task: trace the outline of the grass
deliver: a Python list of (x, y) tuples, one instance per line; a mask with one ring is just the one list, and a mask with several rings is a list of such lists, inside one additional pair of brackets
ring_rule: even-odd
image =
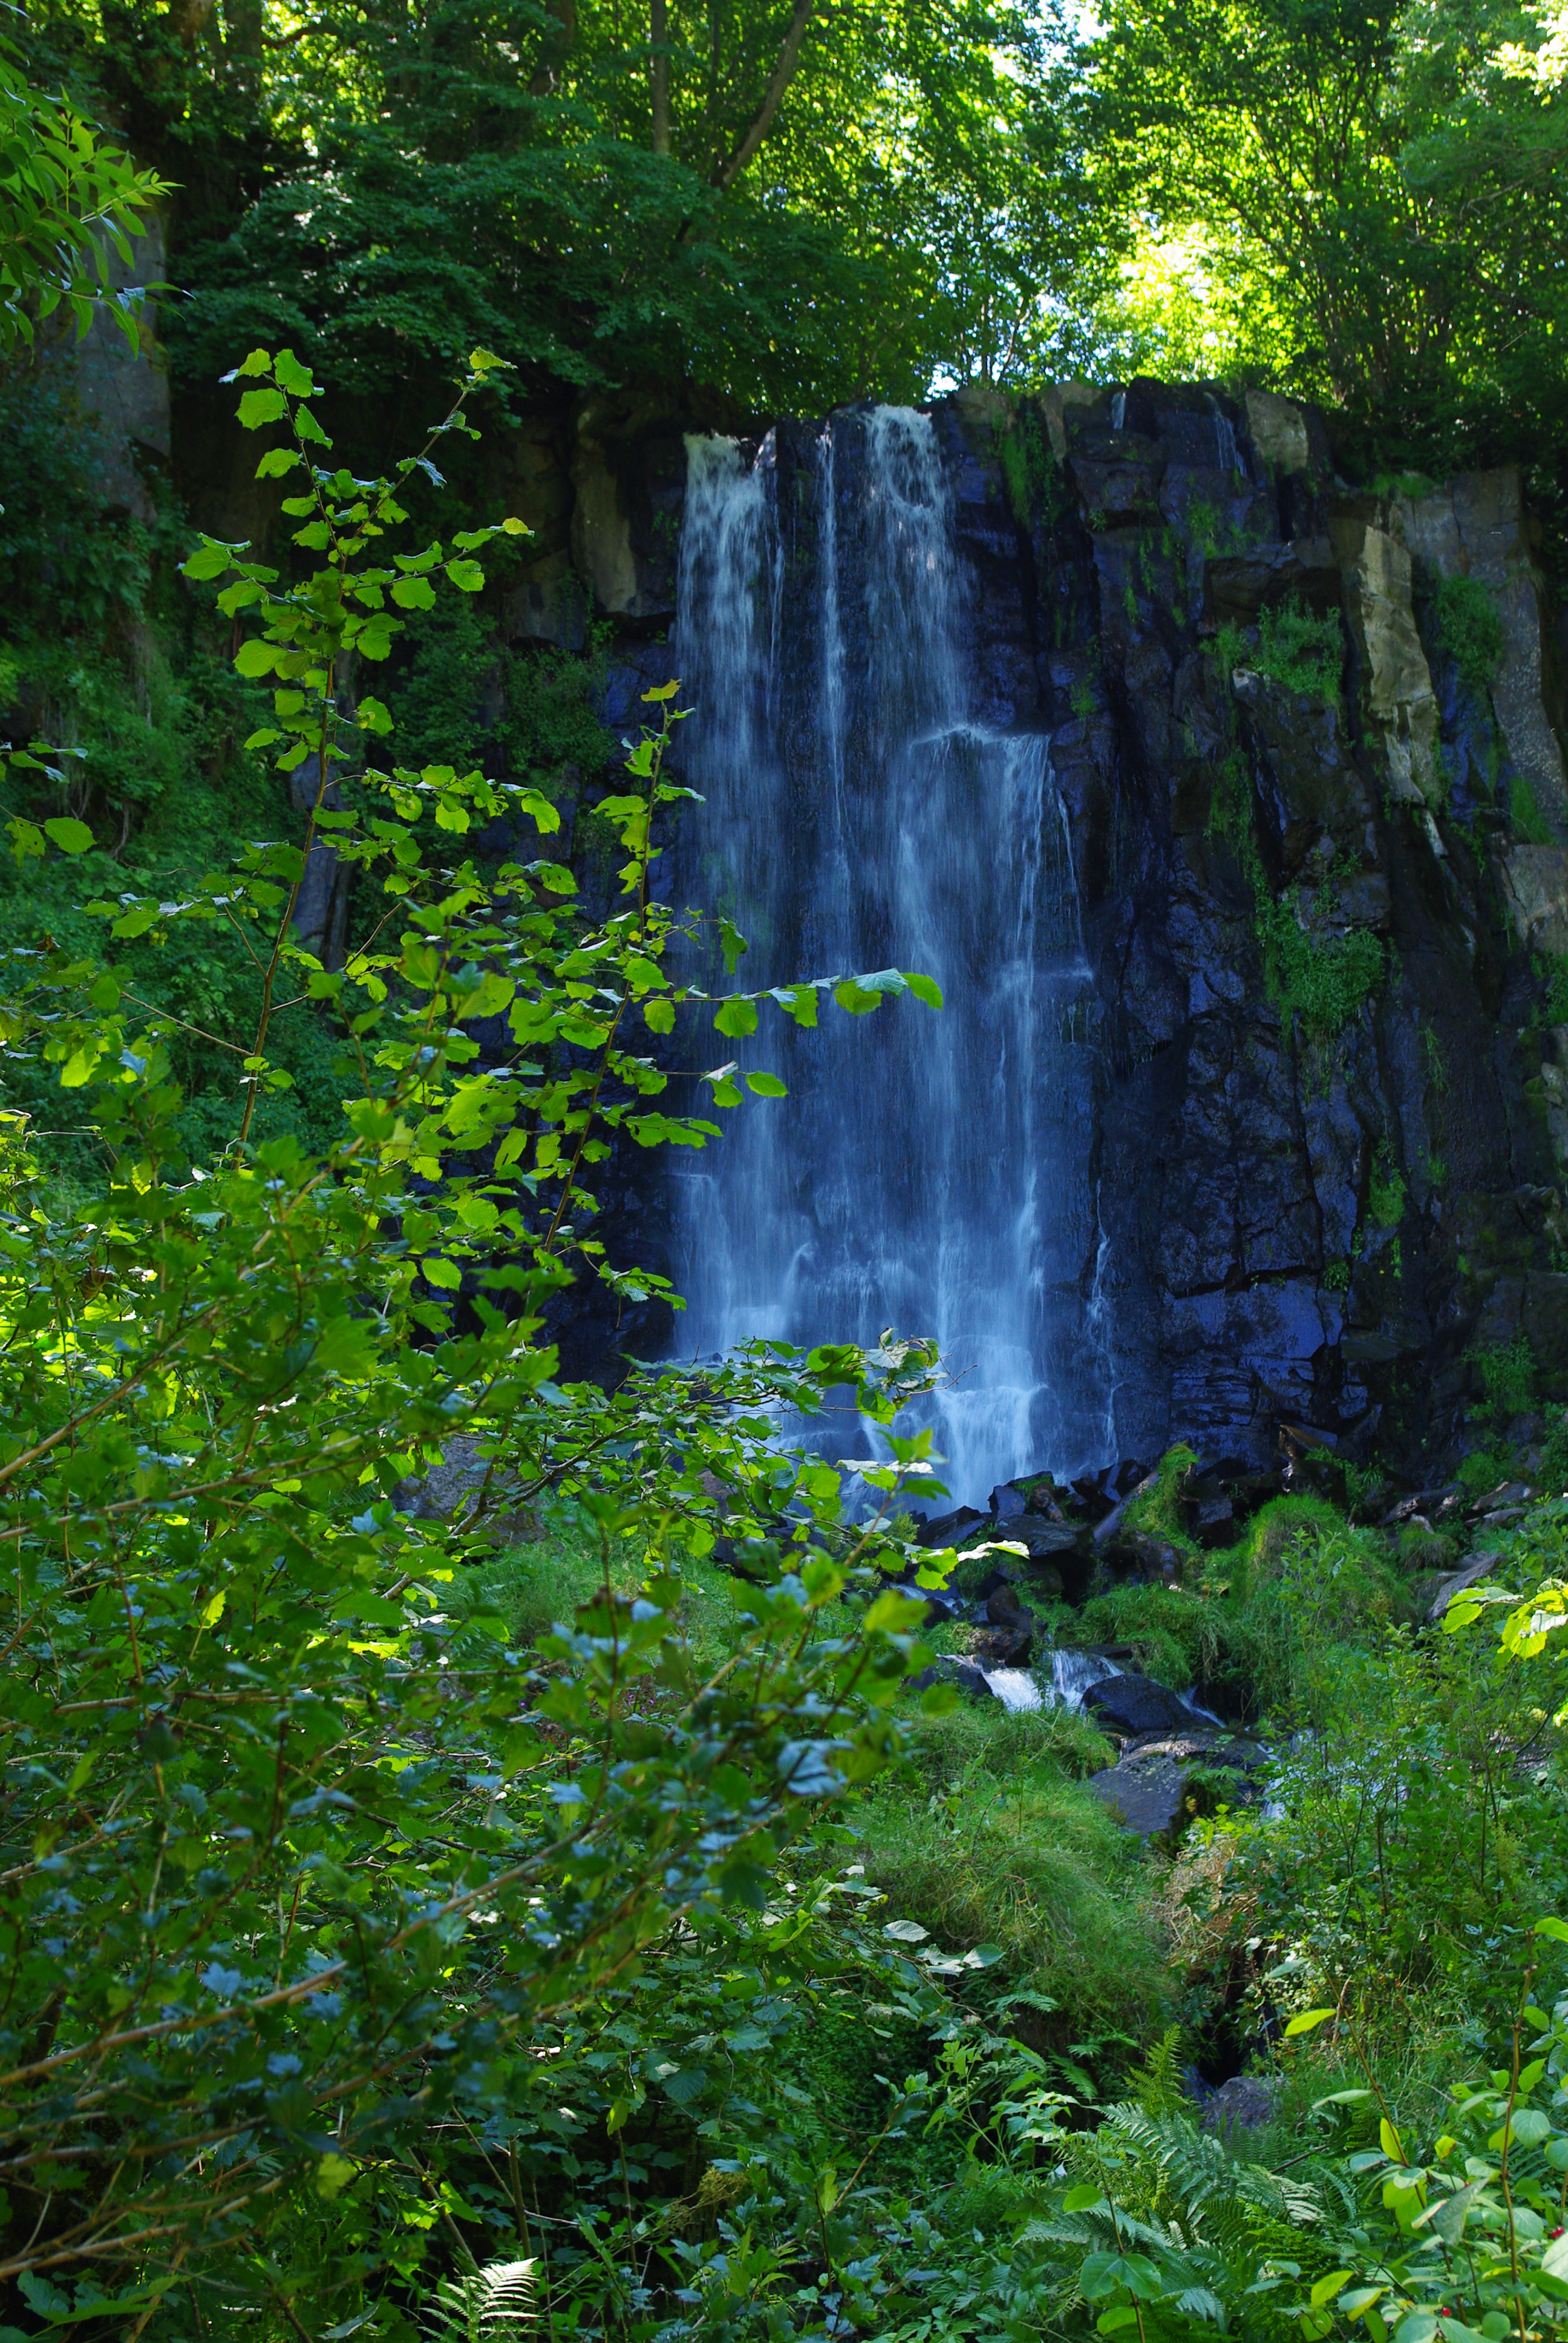
[(1377, 1532), (1350, 1526), (1329, 1501), (1308, 1493), (1281, 1496), (1265, 1504), (1230, 1547), (1201, 1554), (1181, 1529), (1178, 1493), (1191, 1451), (1175, 1449), (1163, 1461), (1153, 1488), (1141, 1503), (1147, 1523), (1170, 1539), (1183, 1555), (1182, 1581), (1174, 1588), (1131, 1581), (1103, 1588), (1078, 1612), (1053, 1612), (1051, 1624), (1059, 1641), (1085, 1644), (1128, 1644), (1143, 1672), (1181, 1691), (1196, 1681), (1252, 1685), (1261, 1712), (1312, 1714), (1329, 1695), (1333, 1671), (1348, 1653), (1372, 1650), (1385, 1627), (1410, 1616), (1411, 1589)]
[[(472, 1571), (452, 1592), (451, 1607), (455, 1613), (489, 1612), (502, 1616), (518, 1648), (531, 1647), (558, 1623), (569, 1624), (577, 1608), (599, 1595), (607, 1581), (618, 1594), (633, 1594), (646, 1574), (648, 1560), (642, 1544), (623, 1540), (611, 1543), (608, 1561), (596, 1530), (563, 1507), (548, 1523), (544, 1538), (517, 1544), (488, 1564)], [(698, 1669), (718, 1666), (743, 1642), (753, 1597), (746, 1582), (710, 1563), (665, 1550), (661, 1565), (678, 1572), (687, 1589), (682, 1617)], [(819, 1634), (829, 1636), (854, 1633), (859, 1614), (836, 1603), (819, 1614)]]
[(1169, 1991), (1163, 1952), (1149, 1895), (1154, 1881), (1139, 1848), (1076, 1776), (1110, 1761), (1110, 1748), (1085, 1721), (1057, 1711), (1025, 1712), (962, 1708), (910, 1725), (911, 1752), (904, 1766), (875, 1785), (858, 1815), (867, 1878), (888, 1895), (890, 1911), (920, 1923), (954, 1951), (993, 1944), (1004, 1956), (994, 1975), (1005, 1996), (1020, 1995), (1037, 2020), (1066, 2012), (1065, 2032), (1139, 2040)]

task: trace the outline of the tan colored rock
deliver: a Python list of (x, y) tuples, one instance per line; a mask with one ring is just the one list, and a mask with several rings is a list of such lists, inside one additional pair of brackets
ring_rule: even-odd
[(1568, 1026), (1560, 1025), (1549, 1029), (1546, 1036), (1541, 1074), (1548, 1126), (1559, 1162), (1568, 1162)]
[(957, 404), (968, 421), (984, 427), (1010, 428), (1013, 418), (1011, 405), (1005, 394), (988, 382), (977, 378), (965, 383), (957, 393)]
[(1483, 1551), (1473, 1555), (1464, 1568), (1440, 1580), (1428, 1613), (1429, 1619), (1434, 1623), (1442, 1617), (1454, 1597), (1490, 1575), (1503, 1557), (1497, 1551)]
[(621, 509), (615, 478), (597, 441), (581, 439), (571, 468), (577, 499), (571, 524), (572, 559), (578, 574), (590, 584), (598, 608), (612, 615), (638, 615), (638, 582), (628, 519)]
[(1360, 525), (1360, 546), (1344, 545), (1341, 555), (1351, 553), (1349, 583), (1352, 618), (1364, 655), (1366, 714), (1383, 737), (1390, 793), (1396, 800), (1425, 809), (1446, 801), (1446, 785), (1439, 756), (1440, 712), (1413, 613), (1412, 557), (1402, 538), (1374, 526)]
[(1048, 435), (1052, 452), (1058, 462), (1064, 461), (1067, 454), (1066, 413), (1069, 408), (1093, 407), (1105, 394), (1092, 385), (1077, 379), (1063, 384), (1046, 386), (1040, 395), (1040, 403), (1045, 415)]
[(1502, 875), (1512, 917), (1521, 942), (1527, 950), (1553, 953), (1568, 952), (1568, 848), (1520, 843), (1508, 846), (1500, 856)]
[(1306, 417), (1298, 403), (1266, 391), (1248, 391), (1245, 402), (1248, 430), (1256, 449), (1275, 472), (1287, 475), (1311, 469), (1310, 442)]
[(1545, 709), (1543, 694), (1543, 640), (1545, 623), (1543, 582), (1526, 544), (1521, 486), (1517, 469), (1507, 468), (1494, 472), (1463, 475), (1428, 498), (1397, 500), (1393, 518), (1412, 554), (1430, 564), (1441, 576), (1468, 575), (1489, 587), (1502, 624), (1504, 644), (1503, 663), (1492, 690), (1493, 706), (1512, 759), (1530, 784), (1542, 814), (1559, 836), (1568, 838), (1568, 779), (1562, 748)]

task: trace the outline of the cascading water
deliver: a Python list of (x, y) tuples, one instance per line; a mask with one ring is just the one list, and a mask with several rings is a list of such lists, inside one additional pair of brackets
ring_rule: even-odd
[[(1077, 1472), (1113, 1456), (1110, 1361), (1091, 1157), (1093, 992), (1082, 946), (1069, 828), (1042, 735), (990, 731), (969, 720), (963, 656), (965, 592), (935, 429), (929, 416), (885, 407), (834, 417), (781, 490), (771, 437), (753, 456), (729, 439), (691, 438), (679, 568), (677, 662), (694, 716), (679, 738), (682, 774), (707, 801), (692, 811), (675, 859), (683, 895), (727, 911), (752, 943), (737, 982), (756, 986), (898, 966), (934, 976), (947, 1004), (937, 1015), (907, 998), (860, 1019), (825, 1006), (819, 1031), (798, 1034), (780, 1016), (739, 1048), (743, 1063), (784, 1076), (789, 1103), (748, 1101), (716, 1143), (677, 1172), (677, 1281), (689, 1303), (678, 1337), (683, 1354), (721, 1353), (745, 1338), (873, 1341), (883, 1327), (937, 1339), (954, 1381), (930, 1405), (953, 1495), (970, 1501), (1026, 1467)], [(865, 1443), (859, 1426), (839, 1443), (819, 1424), (812, 1435), (825, 1450)]]

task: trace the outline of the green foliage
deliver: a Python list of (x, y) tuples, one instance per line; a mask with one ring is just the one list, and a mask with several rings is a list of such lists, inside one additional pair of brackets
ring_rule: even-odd
[(1339, 934), (1312, 932), (1302, 921), (1299, 890), (1277, 902), (1259, 901), (1256, 922), (1269, 996), (1284, 1019), (1299, 1018), (1309, 1041), (1332, 1042), (1359, 1013), (1385, 972), (1386, 956), (1381, 938), (1360, 928)]
[(1384, 1230), (1397, 1229), (1402, 1221), (1407, 1202), (1407, 1183), (1395, 1163), (1389, 1142), (1385, 1139), (1378, 1147), (1370, 1173), (1367, 1209), (1370, 1219), (1376, 1227)]
[(1162, 1455), (1149, 1485), (1142, 1486), (1129, 1498), (1124, 1517), (1129, 1525), (1182, 1543), (1188, 1542), (1181, 1505), (1188, 1477), (1198, 1463), (1196, 1452), (1185, 1442), (1175, 1444)]
[(1094, 1595), (1071, 1620), (1071, 1639), (1087, 1644), (1130, 1644), (1142, 1670), (1180, 1691), (1206, 1679), (1246, 1687), (1262, 1715), (1313, 1715), (1330, 1697), (1335, 1673), (1359, 1667), (1390, 1622), (1405, 1616), (1405, 1594), (1374, 1533), (1351, 1528), (1324, 1499), (1293, 1494), (1269, 1502), (1230, 1548), (1199, 1555), (1180, 1530), (1161, 1532), (1186, 1549), (1181, 1583), (1175, 1587), (1126, 1581)]
[(129, 156), (62, 94), (53, 95), (28, 82), (21, 52), (12, 40), (0, 38), (0, 349), (34, 343), (36, 322), (65, 305), (81, 337), (99, 313), (114, 320), (135, 350), (138, 344), (135, 296), (116, 297), (112, 281), (110, 256), (131, 262), (131, 237), (144, 229), (146, 215), (170, 190), (154, 172), (137, 169)]
[(1442, 580), (1434, 598), (1434, 627), (1439, 646), (1453, 660), (1462, 679), (1473, 695), (1483, 699), (1502, 664), (1504, 648), (1503, 626), (1492, 592), (1484, 581), (1457, 574)]
[(1505, 1441), (1486, 1442), (1469, 1451), (1462, 1460), (1455, 1476), (1461, 1486), (1476, 1496), (1488, 1493), (1515, 1475), (1518, 1461), (1515, 1450)]
[(1545, 986), (1544, 1016), (1548, 1024), (1568, 1023), (1568, 954), (1543, 953), (1535, 957), (1536, 972)]
[(1537, 1376), (1536, 1362), (1528, 1337), (1522, 1332), (1507, 1344), (1499, 1343), (1478, 1348), (1469, 1354), (1482, 1385), (1485, 1415), (1500, 1423), (1528, 1409), (1534, 1402)]
[[(771, 1410), (816, 1407), (836, 1387), (884, 1426), (930, 1383), (928, 1348), (772, 1353), (712, 1374), (638, 1373), (617, 1393), (558, 1385), (540, 1308), (577, 1273), (622, 1295), (657, 1283), (605, 1263), (580, 1182), (618, 1129), (640, 1144), (701, 1144), (716, 1126), (658, 1104), (668, 1081), (618, 1037), (634, 1005), (715, 1013), (663, 966), (676, 921), (648, 888), (655, 827), (679, 794), (661, 776), (678, 687), (668, 684), (607, 806), (625, 852), (618, 907), (593, 926), (573, 907), (571, 876), (540, 857), (482, 871), (463, 843), (478, 819), (558, 825), (538, 789), (438, 766), (365, 770), (331, 807), (319, 789), (305, 842), (245, 845), (176, 901), (118, 890), (88, 908), (115, 956), (44, 950), (6, 961), (8, 1048), (45, 1066), (104, 1154), (102, 1191), (74, 1213), (52, 1213), (14, 1122), (6, 1128), (0, 1243), (0, 1502), (16, 1622), (0, 1697), (0, 1936), (8, 2271), (35, 2312), (151, 2318), (182, 2271), (251, 2315), (363, 2319), (411, 2279), (436, 2204), (466, 2218), (486, 2160), (449, 2190), (451, 2144), (549, 2131), (564, 2041), (653, 1962), (766, 1907), (777, 1859), (897, 1750), (893, 1695), (912, 1662), (921, 1604), (882, 1582), (947, 1564), (887, 1534), (903, 1471), (930, 1447), (890, 1430), (895, 1464), (861, 1473), (883, 1507), (850, 1528), (835, 1472), (771, 1444)], [(296, 545), (317, 560), (292, 580), (208, 538), (186, 565), (245, 624), (238, 670), (272, 679), (275, 722), (248, 744), (329, 772), (390, 722), (370, 692), (349, 718), (337, 688), (345, 651), (375, 663), (437, 583), (465, 595), (483, 583), (475, 556), (508, 522), (406, 555), (397, 484), (322, 468), (310, 377), (286, 351), (246, 360), (246, 419), (287, 422)], [(193, 1162), (163, 1014), (139, 1011), (115, 947), (237, 924), (255, 970), (248, 1045), (227, 1088), (219, 1148)], [(593, 1525), (598, 1584), (530, 1650), (458, 1583), (494, 1561), (504, 1520), (550, 1490)], [(276, 1004), (297, 987), (337, 1031), (345, 1111), (328, 1150), (259, 1135), (259, 1106), (287, 1082), (270, 1044)], [(749, 1574), (728, 1667), (695, 1665), (680, 1557), (711, 1553), (721, 1520)], [(314, 838), (355, 862), (363, 924), (340, 970), (323, 969), (292, 924)], [(461, 1436), (484, 1462), (475, 1501), (446, 1521), (398, 1512), (393, 1497)], [(17, 859), (95, 872), (90, 826), (17, 809), (7, 825)], [(524, 2198), (480, 2195), (476, 2218), (528, 2257)], [(644, 2055), (626, 2107), (688, 2066)], [(513, 1046), (482, 1061), (470, 1027), (500, 1017)], [(35, 788), (61, 770), (13, 750), (9, 776)], [(881, 1948), (917, 1996), (928, 1970)], [(479, 352), (446, 433), (492, 363)]]
[(1044, 502), (1051, 515), (1065, 495), (1053, 453), (1047, 439), (1038, 407), (1029, 400), (992, 430), (993, 447), (1014, 517), (1020, 528), (1030, 527), (1038, 503)]
[[(887, 1893), (890, 1906), (960, 1950), (994, 1944), (1004, 1956), (996, 1975), (1007, 1992), (1028, 1996), (1019, 2010), (1037, 2013), (1025, 2036), (1065, 2050), (1073, 2030), (1133, 2040), (1162, 1990), (1159, 1957), (1133, 1850), (1105, 1808), (1073, 1778), (1109, 1762), (1106, 1745), (1086, 1723), (1056, 1711), (996, 1712), (957, 1709), (912, 1729), (909, 1752), (926, 1797), (911, 1798), (892, 1776), (864, 1803), (859, 1824), (867, 1876)], [(1071, 2014), (1066, 2035), (1044, 2023), (1055, 2008)]]
[(1067, 296), (1103, 268), (1081, 245), (1050, 157), (1076, 184), (1082, 170), (1050, 99), (1063, 71), (1030, 13), (953, 0), (915, 17), (869, 14), (839, 26), (819, 13), (746, 0), (719, 19), (678, 0), (653, 18), (602, 5), (510, 5), (479, 17), (453, 0), (420, 0), (414, 12), (327, 5), (296, 38), (248, 14), (243, 25), (183, 38), (164, 10), (139, 0), (101, 25), (55, 0), (37, 33), (132, 114), (136, 144), (182, 186), (182, 302), (165, 325), (177, 372), (193, 387), (209, 382), (258, 338), (299, 348), (338, 397), (364, 402), (351, 417), (357, 438), (375, 447), (414, 382), (433, 397), (476, 343), (498, 350), (547, 392), (638, 381), (704, 384), (745, 408), (813, 410), (867, 393), (922, 397), (935, 367), (1016, 381), (1051, 347), (1073, 340)]
[(1518, 459), (1556, 491), (1555, 452), (1563, 433), (1563, 231), (1532, 192), (1559, 176), (1568, 138), (1568, 105), (1550, 16), (1471, 13), (1445, 2), (1415, 19), (1386, 1), (1360, 14), (1289, 0), (1206, 1), (1174, 16), (1143, 0), (1117, 0), (1085, 42), (1084, 136), (1096, 155), (1098, 185), (1131, 251), (1118, 297), (1101, 309), (1102, 330), (1121, 344), (1115, 373), (1269, 384), (1332, 407), (1359, 437), (1372, 472), (1445, 476), (1466, 465)]
[(1152, 2045), (1133, 2080), (1132, 2096), (1144, 2115), (1157, 2118), (1182, 2112), (1189, 2102), (1181, 2071), (1183, 2032), (1179, 2024), (1167, 2028), (1163, 2036)]
[[(1557, 1805), (1549, 1785), (1514, 1769), (1508, 1740), (1518, 1694), (1478, 1644), (1474, 1651), (1437, 1637), (1418, 1649), (1405, 1631), (1383, 1644), (1379, 1663), (1342, 1680), (1319, 1709), (1315, 1733), (1278, 1761), (1270, 1787), (1282, 1818), (1265, 1829), (1242, 1825), (1241, 1868), (1227, 1887), (1248, 1904), (1250, 1929), (1273, 1946), (1265, 1989), (1282, 2014), (1335, 2002), (1352, 1985), (1364, 2021), (1392, 2046), (1418, 2024), (1468, 2008), (1494, 2024), (1505, 2020), (1509, 1983), (1487, 1960), (1487, 1943), (1525, 1926), (1568, 1886), (1553, 1820)], [(1412, 2012), (1408, 1995), (1418, 1985), (1439, 1997), (1433, 2010)]]
[(1527, 843), (1554, 845), (1560, 842), (1556, 832), (1542, 809), (1533, 784), (1526, 774), (1515, 770), (1510, 774), (1507, 785), (1510, 821), (1515, 836)]
[(562, 804), (585, 778), (597, 778), (613, 753), (615, 742), (593, 711), (604, 680), (603, 652), (574, 653), (550, 646), (506, 647), (492, 618), (467, 597), (461, 604), (434, 610), (387, 691), (401, 752), (416, 768), (437, 759), (464, 766), (501, 759), (509, 778), (528, 780)]
[(1317, 617), (1297, 600), (1264, 609), (1260, 613), (1258, 647), (1254, 662), (1259, 672), (1292, 691), (1336, 709), (1341, 705), (1344, 639), (1338, 614)]

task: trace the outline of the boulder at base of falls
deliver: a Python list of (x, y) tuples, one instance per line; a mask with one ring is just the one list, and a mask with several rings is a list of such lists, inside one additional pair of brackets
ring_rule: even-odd
[(1220, 1766), (1234, 1774), (1234, 1795), (1243, 1798), (1248, 1793), (1248, 1776), (1262, 1754), (1259, 1745), (1190, 1725), (1186, 1730), (1144, 1736), (1131, 1743), (1115, 1765), (1090, 1777), (1086, 1786), (1130, 1829), (1145, 1838), (1172, 1834), (1186, 1818), (1189, 1789), (1195, 1770)]
[(1175, 1693), (1153, 1678), (1136, 1674), (1114, 1674), (1089, 1686), (1083, 1696), (1083, 1704), (1098, 1724), (1128, 1736), (1151, 1733), (1179, 1732), (1192, 1725), (1193, 1716)]
[(1023, 1545), (1030, 1561), (1040, 1563), (1054, 1562), (1063, 1555), (1087, 1554), (1091, 1549), (1088, 1528), (1026, 1513), (1002, 1525), (996, 1534), (1008, 1543)]
[(1272, 2118), (1275, 2109), (1274, 2092), (1267, 2083), (1255, 2077), (1236, 2075), (1219, 2087), (1207, 2100), (1201, 2119), (1201, 2129), (1222, 2137), (1237, 2131), (1253, 2131), (1264, 2127)]
[(941, 1678), (953, 1684), (965, 1697), (989, 1703), (996, 1698), (982, 1669), (973, 1662), (950, 1656), (938, 1663)]

